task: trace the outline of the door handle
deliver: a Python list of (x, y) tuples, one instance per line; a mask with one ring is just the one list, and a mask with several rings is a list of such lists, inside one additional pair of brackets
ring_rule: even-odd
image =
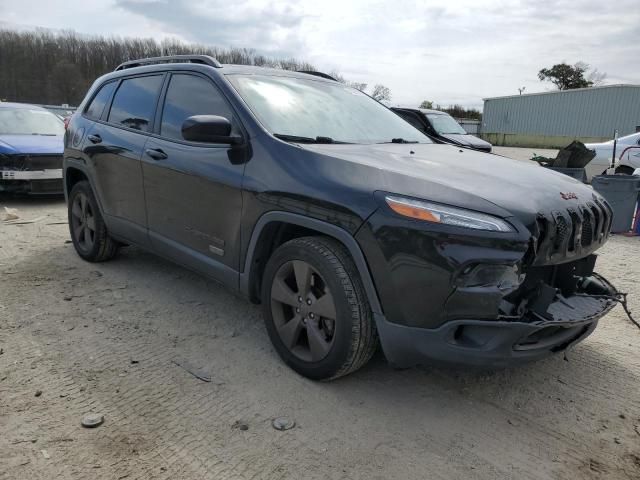
[(145, 152), (149, 157), (155, 160), (162, 160), (168, 158), (168, 156), (163, 150), (159, 149), (146, 149)]
[(91, 134), (93, 135), (88, 135), (88, 140), (94, 144), (98, 144), (102, 142), (102, 139), (100, 135), (95, 135)]

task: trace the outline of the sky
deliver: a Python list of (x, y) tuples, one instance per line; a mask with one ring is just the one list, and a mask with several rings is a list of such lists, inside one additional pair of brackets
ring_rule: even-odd
[(449, 1), (363, 0), (226, 0), (0, 0), (0, 28), (26, 28), (41, 27), (58, 30), (74, 30), (80, 34), (151, 37), (159, 40), (169, 38), (218, 46), (251, 48), (274, 57), (295, 57), (309, 62), (322, 72), (338, 71), (349, 81), (387, 85), (392, 91), (391, 105), (416, 105), (425, 99), (444, 106), (455, 104), (482, 109), (482, 98), (518, 94), (518, 88), (525, 87), (525, 93), (553, 90), (553, 85), (538, 81), (537, 71), (557, 63), (582, 61), (608, 74), (604, 84), (640, 83), (640, 6), (638, 0), (619, 0), (612, 2), (597, 0), (453, 0)]

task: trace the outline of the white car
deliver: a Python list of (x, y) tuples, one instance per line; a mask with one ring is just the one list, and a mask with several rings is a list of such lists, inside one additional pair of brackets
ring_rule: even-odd
[[(616, 150), (616, 173), (633, 174), (634, 170), (640, 168), (640, 132), (618, 138)], [(610, 164), (613, 151), (613, 140), (606, 142), (585, 144), (586, 147), (596, 151), (596, 157), (587, 164), (586, 170), (589, 183), (593, 176), (600, 175), (604, 173)]]

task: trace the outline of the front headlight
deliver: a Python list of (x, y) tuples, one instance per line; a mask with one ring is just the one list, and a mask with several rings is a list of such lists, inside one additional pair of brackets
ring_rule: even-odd
[(419, 220), (480, 230), (503, 232), (510, 232), (515, 229), (507, 222), (497, 217), (465, 209), (447, 206), (425, 201), (390, 195), (385, 197), (386, 202), (393, 211), (403, 216)]

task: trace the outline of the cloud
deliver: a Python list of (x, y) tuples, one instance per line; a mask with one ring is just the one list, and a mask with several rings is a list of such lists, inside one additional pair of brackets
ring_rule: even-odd
[(619, 0), (614, 4), (597, 0), (457, 0), (451, 3), (435, 0), (238, 0), (233, 3), (211, 0), (192, 2), (179, 0), (0, 0), (0, 19), (16, 24), (28, 19), (32, 25), (106, 35), (154, 37), (159, 40), (168, 37), (213, 45), (253, 48), (262, 53), (282, 58), (293, 56), (310, 62), (323, 71), (338, 71), (350, 80), (372, 84), (383, 83), (391, 88), (394, 103), (417, 104), (426, 98), (442, 105), (453, 103), (481, 107), (483, 97), (516, 94), (518, 87), (525, 86), (527, 92), (544, 91), (553, 87), (538, 80), (537, 72), (556, 63), (584, 61), (608, 74), (608, 83), (640, 83), (640, 15), (636, 0)]
[(303, 49), (304, 40), (298, 29), (304, 16), (295, 6), (276, 2), (258, 4), (249, 0), (237, 0), (231, 6), (228, 1), (212, 0), (198, 3), (186, 0), (117, 0), (114, 6), (127, 12), (138, 15), (155, 24), (166, 34), (170, 34), (188, 41), (223, 46), (229, 46), (255, 49), (261, 52), (286, 56)]

